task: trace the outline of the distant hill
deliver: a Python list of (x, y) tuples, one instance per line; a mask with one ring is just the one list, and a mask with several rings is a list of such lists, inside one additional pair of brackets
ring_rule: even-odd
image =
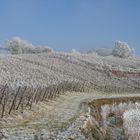
[(96, 53), (101, 56), (108, 56), (112, 55), (113, 48), (99, 48), (95, 49), (92, 49), (87, 52), (88, 54), (92, 53)]

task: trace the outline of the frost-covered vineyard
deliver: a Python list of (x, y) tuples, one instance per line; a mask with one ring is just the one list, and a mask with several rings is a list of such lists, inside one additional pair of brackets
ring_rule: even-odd
[[(76, 81), (87, 82), (89, 83), (102, 85), (107, 84), (112, 84), (113, 86), (113, 83), (119, 86), (121, 86), (120, 82), (121, 83), (125, 84), (127, 80), (123, 79), (118, 79), (111, 77), (111, 70), (114, 69), (118, 69), (126, 71), (139, 71), (140, 67), (140, 62), (138, 58), (131, 58), (127, 59), (117, 58), (111, 56), (105, 57), (99, 56), (95, 54), (75, 54), (67, 53), (69, 54), (63, 53), (55, 53), (47, 54), (43, 53), (45, 54), (26, 54), (14, 55), (2, 57), (0, 59), (0, 81), (1, 85), (3, 85), (7, 84), (11, 87), (14, 88), (20, 86), (28, 86), (32, 87), (41, 86), (47, 86), (65, 81)], [(131, 79), (128, 83), (128, 79), (127, 81), (127, 85), (126, 86), (131, 84)], [(138, 81), (140, 80), (136, 79), (134, 80)]]
[[(32, 112), (35, 106), (40, 106), (40, 104), (49, 103), (56, 97), (65, 94), (65, 96), (74, 96), (71, 94), (79, 94), (76, 99), (80, 98), (81, 94), (83, 93), (85, 97), (83, 99), (87, 96), (91, 97), (91, 94), (94, 98), (93, 102), (99, 99), (101, 97), (96, 94), (97, 91), (102, 98), (111, 95), (116, 95), (122, 96), (125, 94), (129, 96), (131, 93), (134, 96), (140, 91), (140, 58), (132, 56), (126, 57), (117, 57), (112, 55), (106, 56), (99, 55), (95, 52), (82, 54), (78, 52), (67, 53), (50, 51), (52, 52), (43, 53), (41, 48), (41, 52), (37, 53), (28, 53), (28, 50), (26, 53), (1, 55), (0, 58), (0, 115), (2, 124), (4, 124), (4, 121), (9, 117), (19, 114), (24, 116), (28, 110)], [(127, 109), (134, 105), (126, 102), (119, 105), (119, 110), (117, 104), (115, 107), (114, 101), (117, 99), (113, 99), (113, 105), (109, 106), (103, 105), (99, 110), (93, 109), (93, 115), (99, 115), (98, 112), (102, 114), (97, 117), (97, 121), (102, 115), (104, 127), (111, 126), (107, 124), (115, 118), (107, 115), (113, 114), (115, 109), (118, 114), (117, 109), (123, 118), (123, 114), (128, 114), (131, 110)], [(98, 131), (101, 134), (96, 134), (100, 137), (106, 136), (106, 129), (98, 127), (98, 122), (93, 118), (93, 123), (88, 126), (86, 125), (86, 129), (94, 128), (94, 125), (97, 125), (94, 132)], [(128, 119), (132, 120), (131, 116), (127, 118), (125, 115), (123, 120), (119, 118), (120, 122), (124, 121), (125, 122), (122, 127), (126, 128), (125, 135), (127, 136), (128, 132), (132, 132), (131, 136), (128, 137), (130, 138), (140, 134), (131, 131), (131, 126), (126, 125)], [(108, 133), (113, 135), (119, 131), (111, 127), (114, 132)], [(121, 128), (119, 135), (124, 136), (121, 132), (125, 129)], [(136, 101), (139, 105), (139, 102), (137, 102), (137, 98), (134, 97)], [(120, 115), (115, 114), (117, 118)], [(36, 51), (34, 47), (32, 51)], [(133, 110), (129, 113), (132, 114)], [(24, 49), (19, 51), (24, 51), (25, 47)], [(87, 123), (88, 125), (88, 117), (87, 119)], [(90, 102), (89, 105), (90, 108)]]
[(88, 53), (82, 54), (74, 50), (73, 53), (66, 53), (54, 52), (51, 48), (47, 47), (37, 47), (30, 43), (18, 37), (14, 37), (6, 42), (3, 48), (7, 49), (10, 53), (15, 55), (4, 56), (0, 58), (0, 81), (1, 85), (7, 85), (14, 89), (15, 88), (21, 86), (35, 87), (40, 86), (47, 86), (60, 83), (64, 81), (74, 81), (87, 83), (99, 85), (104, 86), (107, 84), (110, 86), (114, 85), (118, 87), (122, 85), (126, 86), (130, 85), (134, 85), (132, 79), (134, 81), (139, 83), (139, 77), (136, 81), (136, 77), (131, 77), (132, 80), (120, 79), (116, 77), (115, 79), (112, 75), (112, 71), (115, 70), (130, 72), (140, 72), (140, 59), (133, 56), (133, 49), (130, 48), (127, 43), (119, 41), (115, 42), (115, 47), (109, 55), (105, 57), (101, 54), (99, 55), (95, 52)]
[(12, 110), (17, 110), (21, 108), (23, 113), (24, 107), (25, 109), (28, 105), (31, 109), (32, 104), (58, 96), (63, 93), (67, 91), (86, 91), (94, 89), (106, 92), (135, 92), (139, 91), (139, 87), (140, 81), (138, 77), (114, 77), (112, 74), (112, 70), (131, 71), (139, 71), (140, 67), (140, 63), (139, 58), (116, 58), (112, 56), (104, 57), (93, 53), (91, 54), (64, 53), (52, 52), (54, 53), (25, 54), (21, 54), (2, 56), (0, 59), (0, 87), (1, 93), (0, 98), (1, 110), (1, 118), (6, 114), (11, 114)]

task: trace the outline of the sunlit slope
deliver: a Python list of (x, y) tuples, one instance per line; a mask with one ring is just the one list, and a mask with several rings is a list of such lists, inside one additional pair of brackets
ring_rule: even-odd
[(33, 54), (15, 55), (11, 55), (3, 57), (0, 58), (0, 81), (1, 85), (7, 84), (13, 87), (22, 86), (46, 86), (59, 83), (59, 82), (68, 81), (77, 81), (82, 82), (99, 85), (107, 85), (124, 86), (122, 87), (128, 86), (132, 86), (135, 84), (139, 84), (139, 77), (124, 77), (122, 78), (118, 77), (114, 77), (112, 74), (112, 70), (116, 69), (118, 70), (129, 71), (139, 71), (140, 67), (140, 63), (139, 58), (126, 58), (128, 59), (121, 58), (117, 58), (112, 56), (104, 57), (94, 54), (85, 54), (63, 53), (53, 53), (47, 54), (43, 53), (45, 54)]

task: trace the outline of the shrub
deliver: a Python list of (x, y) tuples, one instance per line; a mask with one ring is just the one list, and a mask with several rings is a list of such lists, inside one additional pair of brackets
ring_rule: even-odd
[(117, 41), (115, 44), (115, 48), (113, 49), (112, 54), (113, 55), (117, 57), (126, 58), (134, 55), (134, 49), (131, 49), (126, 42)]
[(20, 39), (22, 38), (16, 37), (14, 37), (10, 40), (6, 41), (5, 46), (7, 48), (10, 50), (11, 54), (18, 54), (27, 53), (31, 53), (34, 47), (33, 45), (28, 43), (24, 40)]
[(124, 124), (125, 134), (128, 140), (133, 140), (131, 139), (139, 140), (140, 138), (140, 109), (131, 109), (129, 110), (125, 112), (124, 112), (123, 116), (123, 120)]
[(54, 51), (50, 48), (46, 47), (36, 47), (33, 45), (22, 39), (18, 37), (14, 37), (10, 40), (6, 41), (5, 46), (11, 53), (12, 54), (23, 54), (38, 53), (49, 53)]

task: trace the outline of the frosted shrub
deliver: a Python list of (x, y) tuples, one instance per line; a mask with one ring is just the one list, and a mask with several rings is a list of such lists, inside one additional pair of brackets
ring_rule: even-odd
[(27, 53), (31, 53), (34, 47), (32, 44), (30, 44), (24, 40), (20, 39), (22, 38), (16, 37), (14, 37), (10, 40), (6, 41), (5, 46), (7, 48), (10, 50), (11, 54), (16, 54)]
[(46, 47), (36, 47), (33, 45), (22, 39), (18, 37), (14, 37), (10, 40), (6, 41), (5, 46), (11, 53), (12, 54), (23, 54), (38, 53), (49, 53), (54, 51), (50, 48), (45, 46)]
[(116, 116), (122, 116), (124, 112), (130, 109), (133, 110), (135, 110), (139, 108), (140, 110), (140, 103), (134, 103), (131, 102), (127, 103), (123, 103), (117, 104), (107, 105), (109, 104), (101, 106), (101, 114), (103, 121), (104, 127), (106, 127), (108, 122), (107, 123), (107, 119), (109, 115), (110, 114), (114, 114)]
[(123, 123), (124, 121), (123, 125), (125, 130), (125, 135), (127, 138), (129, 140), (135, 139), (136, 140), (140, 140), (140, 109), (131, 109), (129, 110), (125, 112), (124, 111), (123, 118)]
[(115, 44), (115, 47), (112, 52), (113, 55), (118, 57), (125, 58), (131, 56), (133, 56), (134, 52), (134, 50), (130, 48), (126, 42), (117, 41)]

